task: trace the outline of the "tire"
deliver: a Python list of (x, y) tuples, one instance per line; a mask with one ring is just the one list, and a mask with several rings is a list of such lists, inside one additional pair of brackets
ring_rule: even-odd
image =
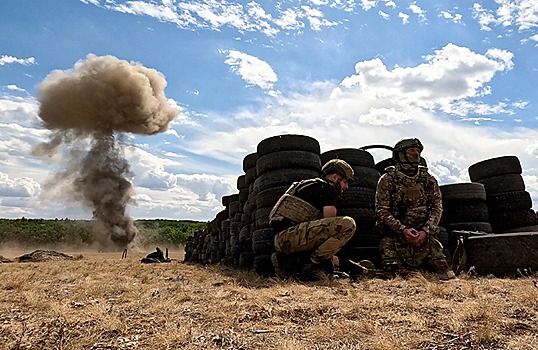
[(364, 187), (369, 188), (376, 189), (378, 181), (380, 177), (380, 173), (376, 169), (368, 167), (360, 166), (352, 166), (354, 173), (354, 181), (350, 185), (350, 187)]
[(257, 153), (252, 153), (250, 154), (249, 154), (244, 157), (242, 167), (243, 165), (243, 170), (246, 174), (247, 170), (248, 170), (255, 167), (257, 162), (258, 157)]
[(478, 200), (486, 201), (486, 190), (484, 185), (480, 183), (459, 183), (443, 185), (439, 186), (442, 194), (442, 198), (443, 202), (448, 201), (455, 201)]
[(256, 206), (260, 208), (265, 207), (273, 207), (281, 196), (286, 192), (289, 186), (279, 186), (277, 187), (272, 187), (260, 192), (256, 197)]
[(258, 176), (272, 170), (288, 168), (314, 169), (312, 170), (320, 171), (321, 167), (321, 163), (319, 155), (311, 152), (301, 151), (281, 151), (270, 153), (258, 158), (256, 168)]
[(516, 228), (520, 227), (524, 227), (531, 226), (535, 225), (537, 220), (536, 214), (533, 210), (529, 209), (525, 209), (523, 210), (511, 211), (499, 212), (492, 215), (491, 222), (492, 227), (495, 232), (499, 232)]
[(252, 237), (252, 250), (255, 255), (260, 255), (271, 254), (275, 251), (274, 242), (275, 231), (271, 228), (267, 228), (263, 229), (259, 229), (253, 232)]
[(505, 174), (481, 179), (477, 181), (483, 184), (488, 195), (506, 192), (525, 191), (525, 185), (522, 176), (519, 174)]
[(472, 182), (476, 182), (482, 179), (501, 175), (506, 174), (522, 174), (522, 168), (519, 159), (515, 156), (502, 156), (481, 161), (470, 166), (468, 170), (469, 175)]
[(269, 213), (271, 212), (272, 208), (273, 207), (261, 207), (263, 208), (258, 208), (255, 213), (255, 221), (256, 227), (257, 229), (270, 228), (269, 221)]
[(294, 150), (311, 152), (320, 155), (320, 146), (318, 141), (311, 137), (303, 135), (287, 134), (285, 135), (274, 136), (260, 141), (257, 147), (257, 152), (258, 158), (273, 152)]
[(346, 208), (360, 207), (361, 208), (375, 208), (375, 198), (376, 190), (371, 188), (361, 187), (351, 187), (343, 192), (341, 199), (341, 207)]
[(489, 222), (489, 218), (488, 207), (485, 201), (468, 201), (464, 202), (461, 202), (457, 204), (444, 205), (443, 210), (443, 222), (449, 223), (456, 222)]
[(332, 159), (341, 159), (345, 161), (352, 166), (360, 166), (374, 168), (374, 159), (372, 155), (368, 152), (364, 150), (353, 148), (343, 148), (339, 149), (336, 149), (324, 152), (320, 156), (322, 165)]
[(349, 241), (346, 243), (342, 249), (346, 248), (359, 247), (366, 247), (379, 246), (381, 237), (374, 223), (373, 222), (369, 224), (363, 224), (358, 226), (356, 231)]
[(512, 233), (469, 237), (465, 242), (465, 247), (467, 254), (467, 259), (466, 270), (473, 266), (476, 272), (482, 275), (493, 274), (500, 277), (511, 275), (513, 276), (518, 274), (518, 268), (522, 273), (526, 268), (530, 271), (534, 271), (538, 270), (538, 242), (538, 232), (531, 232), (527, 233)]
[(224, 196), (221, 198), (221, 202), (223, 206), (228, 207), (229, 204), (233, 201), (238, 201), (239, 199), (239, 194), (231, 194), (233, 195), (228, 195)]
[(250, 269), (254, 266), (254, 262), (255, 254), (251, 252), (244, 252), (239, 255), (238, 266), (239, 268), (244, 269)]
[(282, 169), (278, 170), (270, 171), (257, 177), (254, 183), (254, 191), (258, 193), (262, 191), (272, 187), (285, 186), (290, 186), (293, 182), (312, 178), (319, 177), (319, 172), (315, 170), (307, 169), (293, 169)]
[(528, 209), (532, 209), (532, 200), (529, 192), (525, 191), (517, 191), (515, 192), (507, 192), (492, 194), (487, 197), (487, 204), (490, 211), (494, 212), (519, 210)]
[(353, 208), (344, 208), (338, 209), (337, 214), (339, 216), (348, 216), (354, 219), (358, 227), (362, 223), (370, 223), (375, 222), (375, 210), (372, 208), (367, 208), (355, 207)]
[(274, 268), (271, 261), (270, 255), (257, 255), (259, 256), (255, 256), (253, 264), (254, 266), (254, 270), (260, 275), (264, 277), (269, 277), (273, 275), (274, 275)]

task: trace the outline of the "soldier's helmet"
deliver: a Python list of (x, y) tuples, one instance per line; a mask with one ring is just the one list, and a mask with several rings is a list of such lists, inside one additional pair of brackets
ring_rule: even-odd
[(321, 169), (321, 173), (323, 176), (331, 174), (336, 173), (344, 177), (351, 184), (354, 180), (354, 172), (352, 167), (348, 163), (343, 160), (339, 159), (332, 159), (323, 165)]
[(424, 148), (421, 142), (418, 138), (402, 138), (402, 139), (398, 141), (395, 145), (393, 149), (392, 156), (393, 160), (397, 162), (399, 161), (399, 156), (400, 152), (403, 152), (406, 148), (413, 147), (419, 147), (421, 151), (421, 153)]

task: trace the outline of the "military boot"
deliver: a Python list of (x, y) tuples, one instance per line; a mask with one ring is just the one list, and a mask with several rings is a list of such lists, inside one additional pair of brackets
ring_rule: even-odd
[(293, 262), (290, 256), (286, 254), (279, 252), (274, 252), (271, 256), (271, 261), (275, 271), (276, 276), (281, 279), (285, 280), (290, 277)]

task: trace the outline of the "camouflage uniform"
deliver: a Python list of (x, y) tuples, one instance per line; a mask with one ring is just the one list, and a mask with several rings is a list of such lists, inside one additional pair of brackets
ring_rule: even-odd
[(356, 227), (354, 219), (348, 216), (323, 218), (322, 211), (316, 208), (309, 203), (300, 199), (293, 197), (293, 201), (297, 201), (297, 206), (288, 206), (281, 210), (276, 209), (285, 207), (281, 204), (285, 196), (293, 196), (296, 190), (306, 184), (317, 182), (319, 183), (328, 184), (328, 182), (319, 178), (302, 181), (292, 184), (273, 209), (270, 215), (270, 220), (272, 223), (293, 218), (294, 220), (290, 227), (285, 228), (276, 234), (274, 240), (275, 247), (278, 252), (289, 254), (293, 254), (307, 252), (311, 252), (310, 256), (312, 260), (320, 263), (331, 258), (354, 234)]
[(318, 263), (329, 259), (339, 251), (342, 247), (354, 234), (356, 227), (354, 219), (347, 216), (341, 217), (325, 218), (304, 222), (279, 232), (275, 236), (275, 247), (277, 251), (287, 254), (291, 254), (312, 251), (311, 258)]
[[(442, 211), (441, 193), (437, 181), (428, 171), (426, 167), (418, 166), (418, 172), (413, 176), (406, 175), (402, 172), (399, 164), (388, 168), (386, 173), (379, 180), (376, 193), (376, 211), (377, 223), (382, 235), (380, 246), (380, 252), (382, 256), (382, 263), (384, 270), (402, 266), (416, 268), (424, 262), (428, 263), (436, 272), (444, 272), (450, 269), (442, 251), (443, 247), (437, 239)], [(405, 241), (401, 235), (404, 228), (415, 228), (419, 230), (423, 230), (427, 233), (427, 237), (423, 244), (417, 247)]]

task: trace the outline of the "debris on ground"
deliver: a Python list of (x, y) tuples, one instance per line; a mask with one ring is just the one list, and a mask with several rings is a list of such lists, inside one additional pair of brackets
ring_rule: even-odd
[(14, 261), (12, 260), (11, 260), (2, 256), (1, 254), (0, 256), (0, 263), (10, 263)]
[(143, 263), (157, 263), (170, 262), (173, 260), (168, 257), (168, 249), (166, 249), (166, 256), (163, 252), (159, 247), (157, 247), (155, 252), (149, 253), (146, 257), (141, 259), (142, 264)]
[(54, 251), (50, 250), (35, 250), (34, 252), (17, 257), (16, 260), (19, 262), (40, 262), (49, 261), (72, 260), (78, 260), (82, 259), (82, 254), (75, 257), (59, 252)]

